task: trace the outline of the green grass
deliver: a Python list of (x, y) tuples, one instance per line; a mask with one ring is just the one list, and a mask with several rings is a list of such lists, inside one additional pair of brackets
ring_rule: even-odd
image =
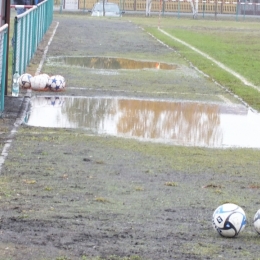
[[(260, 79), (258, 75), (260, 67), (260, 41), (259, 43), (260, 32), (258, 29), (259, 23), (254, 21), (248, 22), (244, 22), (204, 20), (178, 19), (173, 17), (161, 18), (160, 28), (171, 35), (180, 39), (200, 50), (239, 74), (256, 86), (260, 86)], [(241, 98), (251, 106), (260, 111), (260, 92), (252, 88), (247, 86), (233, 75), (219, 67), (211, 61), (203, 57), (199, 54), (187, 47), (165, 35), (158, 30), (158, 18), (154, 17), (150, 18), (139, 18), (132, 17), (131, 21), (140, 25), (147, 31), (159, 39), (179, 52), (183, 57), (192, 62), (192, 64), (222, 85), (226, 87)]]

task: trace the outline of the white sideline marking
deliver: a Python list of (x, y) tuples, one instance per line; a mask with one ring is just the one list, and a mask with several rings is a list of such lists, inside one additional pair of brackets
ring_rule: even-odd
[(169, 34), (163, 30), (159, 28), (157, 29), (172, 39), (184, 45), (189, 48), (198, 53), (202, 56), (213, 62), (221, 68), (228, 72), (237, 78), (244, 84), (255, 89), (260, 92), (260, 88), (249, 82), (249, 81), (239, 74), (226, 66), (220, 62), (214, 59), (205, 53), (196, 48), (189, 44)]
[(6, 158), (8, 155), (8, 149), (10, 148), (14, 134), (17, 132), (16, 127), (16, 125), (12, 130), (9, 136), (7, 137), (9, 138), (11, 138), (6, 141), (6, 142), (3, 148), (2, 152), (0, 156), (0, 172), (1, 174), (2, 167), (4, 163)]
[(53, 31), (52, 36), (50, 38), (48, 43), (45, 48), (41, 61), (36, 71), (35, 75), (39, 75), (41, 71), (44, 61), (45, 61), (48, 50), (48, 48), (52, 41), (58, 27), (59, 23), (58, 21), (56, 25), (56, 26)]
[(222, 95), (218, 95), (219, 98), (223, 100), (226, 104), (232, 105), (233, 103), (227, 98)]

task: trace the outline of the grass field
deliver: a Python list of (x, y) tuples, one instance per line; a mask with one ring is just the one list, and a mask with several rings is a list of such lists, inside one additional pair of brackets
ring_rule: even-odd
[(169, 34), (193, 46), (199, 50), (207, 54), (224, 65), (242, 76), (255, 86), (260, 86), (260, 79), (258, 75), (260, 67), (260, 44), (259, 40), (260, 34), (259, 27), (259, 23), (255, 21), (240, 22), (224, 20), (223, 21), (207, 20), (193, 20), (189, 18), (178, 19), (174, 17), (164, 17), (160, 19), (157, 17), (144, 18), (138, 17), (131, 17), (131, 21), (139, 25), (160, 40), (178, 51), (183, 57), (192, 62), (192, 64), (222, 85), (226, 87), (236, 95), (240, 96), (243, 100), (255, 109), (260, 110), (260, 91), (246, 85), (233, 75), (219, 67), (211, 61), (203, 57), (189, 48), (178, 42), (170, 38), (158, 30), (158, 26)]

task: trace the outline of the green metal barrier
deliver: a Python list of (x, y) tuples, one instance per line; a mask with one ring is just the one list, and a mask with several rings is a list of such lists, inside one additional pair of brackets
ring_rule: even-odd
[(15, 16), (14, 26), (13, 45), (14, 49), (13, 53), (12, 72), (12, 76), (17, 70), (20, 75), (24, 73), (32, 58), (37, 49), (38, 45), (51, 24), (53, 20), (53, 0), (46, 0), (30, 9), (24, 13), (20, 15)]
[(7, 67), (6, 69), (7, 53), (7, 48), (8, 40), (7, 42), (8, 34), (8, 24), (3, 25), (5, 26), (0, 27), (0, 111), (1, 115), (4, 109), (4, 103), (5, 89), (6, 77), (6, 73)]

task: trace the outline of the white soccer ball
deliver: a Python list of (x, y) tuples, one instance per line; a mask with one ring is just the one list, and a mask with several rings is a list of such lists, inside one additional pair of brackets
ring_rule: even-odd
[(63, 91), (65, 89), (66, 83), (64, 77), (60, 75), (55, 75), (50, 77), (48, 83), (48, 88), (49, 86), (50, 90), (55, 91)]
[(227, 203), (220, 206), (214, 211), (212, 219), (212, 223), (214, 228), (221, 236), (226, 237), (236, 237), (244, 228), (246, 224), (246, 215), (243, 209), (239, 206), (235, 204), (231, 203)]
[(24, 73), (26, 74), (23, 74), (19, 77), (18, 82), (19, 82), (19, 86), (24, 89), (30, 89), (31, 87), (31, 81), (32, 75), (28, 73)]
[(49, 78), (45, 75), (47, 74), (41, 74), (37, 75), (31, 78), (31, 88), (34, 90), (40, 91), (44, 91), (48, 90), (48, 80)]
[(256, 213), (254, 217), (254, 219), (253, 224), (255, 229), (258, 234), (260, 234), (260, 208)]
[(39, 74), (43, 77), (47, 77), (46, 78), (48, 81), (50, 77), (48, 74), (42, 73), (44, 74)]

